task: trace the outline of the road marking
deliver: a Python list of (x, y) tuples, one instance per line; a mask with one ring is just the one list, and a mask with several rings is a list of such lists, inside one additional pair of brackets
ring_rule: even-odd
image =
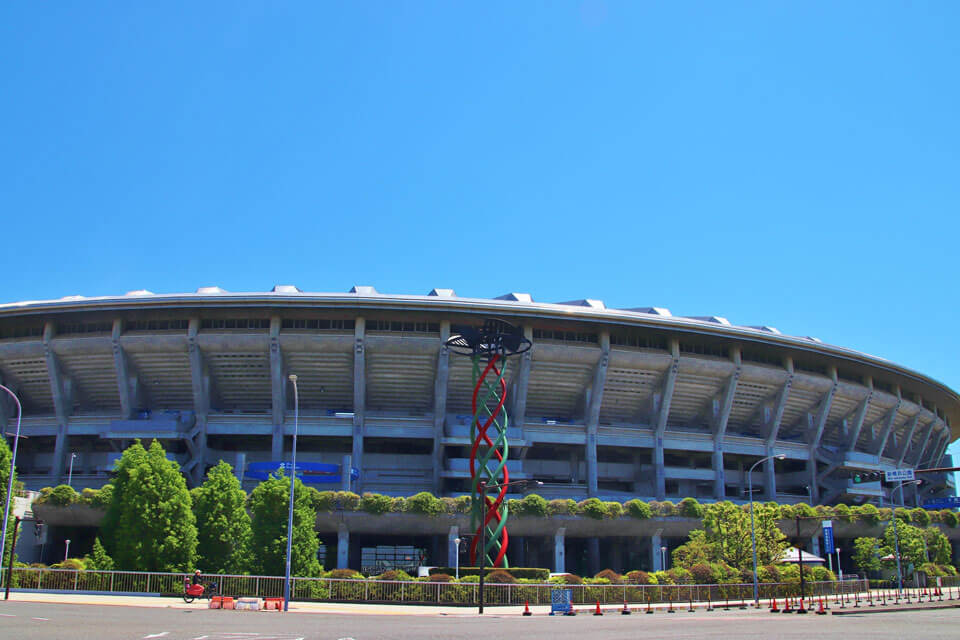
[(41, 617), (32, 617), (33, 620), (48, 621), (49, 621), (49, 618)]
[(0, 617), (16, 617), (16, 615), (12, 614), (0, 614)]
[(169, 632), (165, 631), (166, 632), (155, 633), (157, 634), (152, 634), (144, 636), (144, 639), (158, 638), (163, 637), (169, 634)]

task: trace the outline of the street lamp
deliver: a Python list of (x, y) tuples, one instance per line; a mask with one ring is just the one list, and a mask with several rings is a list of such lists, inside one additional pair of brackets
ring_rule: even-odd
[(456, 574), (455, 578), (459, 580), (459, 547), (462, 540), (458, 537), (454, 539), (456, 550), (455, 562), (456, 566), (455, 572), (456, 570)]
[(483, 615), (484, 609), (484, 600), (485, 566), (486, 552), (485, 548), (486, 544), (486, 531), (487, 527), (486, 522), (487, 489), (493, 489), (498, 490), (512, 486), (527, 486), (532, 484), (536, 486), (542, 486), (543, 482), (524, 479), (501, 484), (493, 483), (488, 483), (482, 480), (478, 482), (478, 491), (480, 499), (480, 529), (479, 548), (480, 552), (478, 600), (478, 613)]
[(65, 539), (65, 549), (64, 561), (65, 563), (69, 556), (69, 548), (71, 540), (69, 539)]
[(666, 571), (667, 569), (665, 559), (665, 555), (667, 550), (667, 546), (660, 546), (661, 560), (661, 570)]
[(72, 451), (70, 458), (69, 468), (68, 475), (68, 486), (72, 486), (72, 474), (74, 459), (79, 455)]
[(837, 557), (837, 565), (839, 580), (842, 587), (843, 575), (840, 558), (841, 548), (838, 547), (835, 549)]
[(12, 494), (13, 481), (15, 470), (15, 465), (20, 434), (22, 410), (21, 404), (15, 393), (5, 386), (0, 383), (0, 388), (12, 397), (17, 407), (17, 424), (15, 433), (9, 472), (7, 489), (3, 514), (3, 519), (2, 532), (0, 532), (0, 561), (4, 556), (4, 546), (8, 524)]
[(786, 458), (785, 454), (778, 454), (762, 458), (752, 465), (748, 472), (748, 481), (750, 508), (751, 528), (751, 536), (753, 563), (753, 587), (755, 604), (755, 608), (759, 606), (758, 581), (758, 568), (755, 533), (753, 500), (752, 495), (752, 472), (758, 465), (768, 460), (782, 460)]
[(294, 431), (292, 443), (292, 454), (289, 496), (287, 537), (284, 592), (284, 611), (288, 611), (290, 596), (291, 562), (294, 504), (294, 496), (296, 473), (296, 456), (298, 425), (298, 398), (297, 375), (291, 374), (287, 377), (293, 385), (294, 393), (295, 414)]

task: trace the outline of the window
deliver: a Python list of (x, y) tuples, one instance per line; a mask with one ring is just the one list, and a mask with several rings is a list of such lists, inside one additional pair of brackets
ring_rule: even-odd
[(113, 323), (109, 320), (104, 322), (68, 323), (58, 325), (58, 334), (62, 335), (96, 333), (108, 333), (112, 332)]
[(598, 335), (594, 333), (538, 329), (533, 329), (533, 341), (539, 340), (590, 343), (598, 343)]
[(618, 333), (611, 333), (610, 340), (611, 345), (644, 349), (668, 350), (667, 340), (658, 336), (622, 334)]
[(681, 342), (679, 346), (681, 353), (688, 353), (712, 356), (724, 358), (729, 358), (729, 350), (727, 346), (721, 345), (715, 345), (691, 343), (687, 343)]
[(282, 329), (297, 330), (319, 330), (342, 331), (353, 331), (355, 326), (355, 321), (352, 319), (294, 319), (288, 318), (283, 320), (281, 325)]
[(412, 321), (400, 321), (378, 320), (371, 319), (366, 321), (366, 330), (369, 332), (386, 332), (409, 333), (430, 333), (439, 334), (440, 328), (439, 323), (422, 322)]
[(43, 327), (42, 323), (37, 325), (25, 326), (17, 326), (0, 329), (0, 339), (20, 338), (29, 337), (41, 337), (43, 334)]
[(136, 320), (125, 322), (125, 331), (186, 331), (189, 326), (189, 321), (185, 319), (179, 320)]
[(783, 360), (781, 356), (776, 355), (754, 350), (744, 349), (741, 355), (743, 361), (753, 362), (763, 364), (781, 367), (783, 366)]
[(828, 374), (826, 365), (818, 364), (806, 361), (795, 360), (794, 365), (795, 370), (801, 371), (809, 373), (814, 373), (824, 375)]
[(232, 318), (224, 319), (203, 319), (201, 322), (201, 329), (228, 330), (259, 330), (270, 329), (270, 319)]

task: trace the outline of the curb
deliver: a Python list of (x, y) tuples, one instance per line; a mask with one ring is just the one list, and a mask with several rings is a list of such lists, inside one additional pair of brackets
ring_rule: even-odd
[(843, 611), (831, 611), (832, 615), (842, 616), (843, 615), (853, 615), (874, 614), (891, 613), (913, 611), (917, 611), (940, 610), (960, 608), (960, 604), (954, 604), (950, 605), (916, 606), (897, 608), (884, 608), (866, 609)]

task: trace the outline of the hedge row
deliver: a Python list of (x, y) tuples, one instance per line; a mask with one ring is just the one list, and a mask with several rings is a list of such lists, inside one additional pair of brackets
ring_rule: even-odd
[[(600, 520), (622, 518), (647, 519), (653, 517), (685, 517), (701, 519), (705, 507), (693, 498), (685, 498), (676, 504), (670, 501), (644, 501), (633, 499), (623, 503), (590, 498), (579, 502), (569, 499), (548, 500), (536, 494), (530, 494), (521, 499), (512, 499), (507, 502), (510, 514), (548, 518), (557, 515), (574, 515)], [(355, 511), (378, 515), (388, 513), (411, 513), (429, 516), (469, 513), (470, 496), (438, 498), (426, 491), (404, 498), (371, 493), (358, 494), (345, 491), (317, 491), (311, 488), (313, 506), (319, 512)], [(869, 524), (876, 524), (890, 519), (891, 510), (870, 505), (852, 506), (844, 505), (812, 507), (803, 503), (784, 505), (771, 502), (765, 504), (777, 509), (781, 519), (791, 519), (797, 516), (833, 518)], [(36, 503), (63, 506), (79, 503), (105, 509), (112, 497), (112, 485), (107, 484), (101, 489), (85, 489), (79, 494), (68, 485), (42, 489)], [(921, 508), (909, 509), (897, 508), (897, 517), (902, 521), (923, 527), (933, 523), (941, 523), (949, 527), (958, 527), (958, 514), (951, 510), (929, 511)], [(742, 505), (743, 510), (748, 510), (750, 505)]]

